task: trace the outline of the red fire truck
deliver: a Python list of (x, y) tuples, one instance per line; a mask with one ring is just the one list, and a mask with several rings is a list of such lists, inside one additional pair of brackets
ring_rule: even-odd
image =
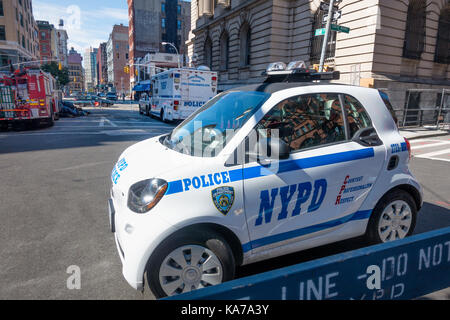
[(29, 123), (35, 125), (39, 125), (43, 119), (51, 127), (59, 115), (59, 103), (56, 88), (56, 82), (52, 75), (39, 69), (28, 68), (15, 71), (14, 73), (0, 73), (0, 125), (4, 127), (11, 123)]

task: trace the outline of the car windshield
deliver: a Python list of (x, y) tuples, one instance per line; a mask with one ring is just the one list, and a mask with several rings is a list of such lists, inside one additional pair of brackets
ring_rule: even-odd
[(163, 137), (162, 143), (168, 147), (178, 152), (194, 156), (205, 157), (214, 157), (224, 148), (231, 138), (248, 120), (262, 105), (271, 95), (267, 93), (248, 91), (233, 91), (221, 93), (209, 101), (172, 131), (170, 135)]

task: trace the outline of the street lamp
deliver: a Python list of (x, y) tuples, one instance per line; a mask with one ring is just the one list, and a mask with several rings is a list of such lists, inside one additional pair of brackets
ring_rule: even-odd
[(179, 69), (180, 67), (180, 57), (178, 51), (176, 47), (173, 43), (166, 42), (162, 42), (162, 45), (168, 45), (172, 46), (175, 50), (177, 54), (178, 66)]

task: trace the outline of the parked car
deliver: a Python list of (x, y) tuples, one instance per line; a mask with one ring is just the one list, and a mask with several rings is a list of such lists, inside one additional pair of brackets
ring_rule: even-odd
[(116, 101), (117, 99), (117, 94), (114, 92), (108, 92), (106, 95), (106, 99)]
[(316, 73), (303, 68), (287, 69), (283, 62), (268, 67), (266, 81), (224, 92), (214, 97), (171, 132), (134, 144), (121, 154), (111, 173), (111, 195), (108, 203), (111, 229), (122, 264), (123, 276), (133, 288), (142, 290), (145, 282), (157, 298), (174, 295), (225, 282), (234, 278), (236, 267), (347, 239), (363, 236), (371, 243), (383, 243), (405, 238), (413, 233), (418, 213), (423, 204), (422, 189), (409, 168), (411, 149), (408, 140), (401, 136), (388, 104), (378, 90), (327, 82), (339, 79), (339, 72)]

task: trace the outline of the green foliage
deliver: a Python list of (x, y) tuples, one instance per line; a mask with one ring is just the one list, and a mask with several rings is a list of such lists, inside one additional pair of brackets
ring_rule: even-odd
[(41, 69), (46, 72), (49, 72), (56, 79), (59, 86), (61, 87), (67, 85), (70, 81), (68, 68), (62, 68), (62, 70), (59, 70), (59, 65), (58, 63), (53, 61), (54, 62), (47, 63), (49, 64), (42, 65)]

